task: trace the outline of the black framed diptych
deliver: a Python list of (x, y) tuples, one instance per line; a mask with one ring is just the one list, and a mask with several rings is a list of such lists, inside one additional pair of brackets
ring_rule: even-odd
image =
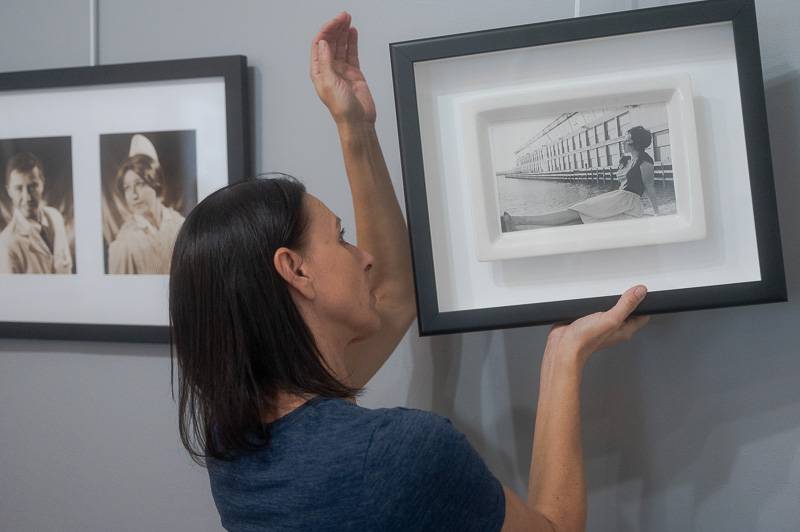
[(650, 293), (636, 313), (645, 314), (783, 301), (787, 298), (773, 180), (754, 0), (712, 0), (408, 41), (390, 44), (407, 216), (413, 252), (420, 335), (542, 324), (571, 319), (611, 307), (620, 293), (634, 284), (646, 283)]
[(0, 163), (5, 181), (0, 197), (0, 337), (166, 342), (169, 338), (167, 296), (169, 264), (172, 246), (186, 214), (205, 196), (224, 185), (251, 176), (246, 57), (240, 56), (218, 57), (5, 73), (0, 74)]

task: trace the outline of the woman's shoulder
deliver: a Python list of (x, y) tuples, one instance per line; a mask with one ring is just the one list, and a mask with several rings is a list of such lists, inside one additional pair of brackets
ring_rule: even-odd
[[(369, 409), (342, 399), (318, 399), (272, 423), (271, 441), (265, 449), (233, 463), (209, 467), (213, 495), (224, 521), (233, 522), (243, 506), (270, 513), (270, 501), (293, 501), (307, 529), (315, 529), (309, 511), (328, 522), (343, 518), (367, 523), (367, 528), (386, 530), (499, 530), (503, 523), (504, 499), (502, 487), (464, 437), (446, 418), (430, 412), (404, 407)], [(267, 516), (276, 524), (287, 517), (282, 504), (276, 503), (279, 514)], [(261, 497), (257, 505), (244, 502), (251, 493)]]
[(399, 464), (418, 462), (442, 463), (443, 458), (453, 455), (454, 451), (468, 444), (464, 435), (456, 429), (448, 418), (431, 412), (402, 407), (374, 410), (373, 430), (368, 450), (368, 462), (387, 464), (395, 462)]
[(412, 449), (421, 445), (438, 446), (460, 436), (448, 419), (430, 412), (406, 407), (378, 408), (365, 408), (345, 399), (317, 397), (284, 417), (270, 424), (274, 443), (289, 443), (312, 436), (313, 441), (322, 447), (342, 453), (365, 451), (373, 457), (389, 452), (396, 455), (397, 443), (405, 445), (400, 449)]
[(395, 407), (379, 413), (380, 421), (377, 425), (365, 458), (364, 483), (372, 497), (375, 519), (381, 529), (392, 529), (389, 524), (404, 523), (397, 529), (452, 530), (500, 530), (504, 521), (505, 501), (502, 485), (491, 472), (465, 436), (445, 417), (426, 411)]
[(377, 409), (372, 411), (378, 425), (387, 429), (407, 432), (413, 435), (420, 433), (428, 433), (433, 430), (449, 430), (453, 428), (452, 424), (448, 418), (428, 411), (405, 407), (395, 407), (391, 408)]
[(431, 412), (407, 407), (375, 408), (366, 408), (344, 399), (321, 399), (308, 410), (309, 421), (328, 424), (335, 427), (334, 431), (357, 437), (369, 436), (370, 441), (374, 443), (376, 439), (390, 439), (399, 438), (410, 440), (428, 437), (435, 434), (454, 430), (450, 421), (446, 418)]
[[(307, 461), (309, 456), (315, 456), (315, 463), (325, 463), (329, 475), (340, 478), (361, 474), (363, 465), (384, 472), (390, 463), (400, 467), (410, 459), (408, 452), (423, 445), (428, 438), (436, 437), (445, 422), (440, 416), (408, 408), (364, 408), (344, 399), (316, 397), (282, 417), (265, 425), (269, 435), (266, 445), (257, 445), (254, 450), (237, 453), (233, 460), (215, 462), (209, 470), (219, 477), (242, 475), (246, 470), (248, 477), (265, 467), (273, 475), (282, 470), (292, 471), (294, 475), (311, 474)], [(261, 441), (259, 436), (248, 433), (248, 438), (253, 435), (255, 444)]]
[(648, 165), (652, 166), (654, 165), (654, 161), (650, 155), (646, 152), (642, 152), (640, 156), (639, 157), (639, 164), (640, 166), (644, 165)]

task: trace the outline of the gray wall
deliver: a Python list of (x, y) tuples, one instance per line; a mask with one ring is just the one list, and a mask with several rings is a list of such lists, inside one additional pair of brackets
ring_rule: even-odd
[[(584, 395), (584, 434), (590, 497), (590, 530), (800, 531), (800, 361), (796, 338), (800, 304), (791, 303), (656, 316), (636, 340), (624, 347), (598, 354), (587, 368)], [(189, 462), (176, 437), (176, 406), (171, 396), (168, 350), (166, 346), (0, 340), (0, 531), (219, 530), (205, 471)], [(505, 0), (501, 2), (377, 1), (314, 2), (101, 0), (100, 58), (103, 63), (153, 60), (234, 53), (246, 54), (254, 69), (256, 170), (280, 170), (304, 177), (310, 188), (353, 228), (353, 217), (334, 128), (307, 77), (309, 40), (321, 23), (340, 9), (349, 9), (361, 31), (362, 63), (379, 109), (378, 130), (398, 193), (401, 178), (387, 42), (572, 16), (573, 4), (565, 0)], [(367, 406), (409, 405), (446, 414), (465, 432), (501, 480), (522, 491), (527, 481), (540, 359), (548, 328), (534, 328), (419, 339), (414, 329), (371, 383), (363, 404)], [(800, 116), (800, 60), (795, 33), (800, 7), (796, 0), (758, 0), (757, 8), (783, 241), (791, 300), (798, 298), (798, 234), (800, 187), (797, 177)], [(89, 58), (88, 1), (2, 0), (0, 4), (0, 71), (85, 65)], [(583, 0), (584, 14), (672, 3), (654, 0)]]

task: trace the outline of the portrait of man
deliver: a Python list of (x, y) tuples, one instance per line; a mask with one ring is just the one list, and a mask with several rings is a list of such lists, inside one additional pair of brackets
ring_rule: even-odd
[[(10, 203), (3, 207), (5, 226), (0, 233), (0, 274), (74, 274), (73, 251), (62, 211), (48, 203), (48, 178), (43, 160), (31, 151), (18, 151), (6, 159), (4, 166), (4, 189)], [(71, 174), (68, 179), (71, 197)], [(8, 141), (4, 141), (4, 147), (8, 148)], [(63, 144), (63, 139), (58, 139)]]

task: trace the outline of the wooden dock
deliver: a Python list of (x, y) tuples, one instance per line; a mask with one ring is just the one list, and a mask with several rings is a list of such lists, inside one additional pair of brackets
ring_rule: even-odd
[[(618, 181), (615, 174), (617, 167), (602, 167), (598, 168), (563, 170), (545, 172), (513, 171), (498, 172), (496, 175), (507, 178), (549, 181), (577, 182), (596, 183), (610, 183)], [(667, 165), (656, 163), (654, 170), (654, 178), (655, 184), (664, 186), (673, 184), (673, 172), (672, 165)]]

